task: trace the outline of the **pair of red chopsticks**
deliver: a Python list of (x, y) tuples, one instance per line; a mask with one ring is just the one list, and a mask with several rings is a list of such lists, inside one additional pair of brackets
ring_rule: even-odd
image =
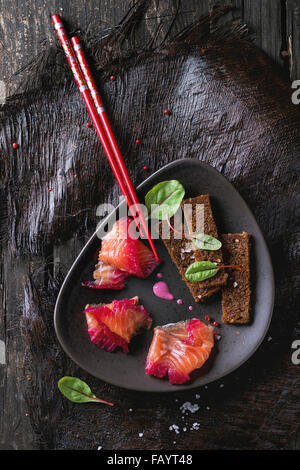
[(51, 17), (53, 23), (80, 91), (108, 159), (115, 176), (132, 215), (142, 236), (143, 234), (140, 224), (141, 223), (154, 255), (157, 261), (160, 260), (157, 253), (146, 222), (143, 214), (141, 210), (137, 196), (116, 141), (101, 99), (95, 83), (93, 79), (79, 40), (77, 36), (72, 37), (70, 42), (67, 33), (60, 16), (56, 14)]

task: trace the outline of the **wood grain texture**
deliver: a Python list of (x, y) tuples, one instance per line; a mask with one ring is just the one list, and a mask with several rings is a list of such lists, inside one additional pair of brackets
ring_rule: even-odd
[[(41, 44), (53, 45), (55, 41), (50, 16), (56, 12), (63, 16), (71, 30), (78, 29), (88, 31), (91, 35), (100, 28), (108, 30), (119, 22), (133, 2), (129, 1), (88, 0), (84, 2), (63, 0), (31, 0), (26, 2), (20, 1), (10, 3), (5, 0), (0, 0), (1, 17), (0, 26), (0, 49), (2, 53), (0, 60), (0, 79), (5, 81), (7, 97), (13, 94), (25, 78), (26, 74), (13, 75), (29, 63), (32, 58), (41, 54)], [(267, 53), (280, 66), (284, 66), (284, 61), (280, 53), (288, 38), (291, 40), (292, 56), (290, 75), (291, 80), (299, 79), (299, 9), (298, 0), (234, 0), (230, 3), (237, 9), (232, 13), (232, 17), (242, 17), (252, 30), (255, 44)], [(153, 44), (159, 44), (169, 30), (174, 34), (181, 30), (195, 19), (213, 9), (215, 4), (229, 4), (226, 0), (213, 1), (205, 0), (165, 1), (151, 0), (145, 18), (145, 23), (135, 34), (136, 45), (143, 44), (153, 41)], [(173, 18), (176, 11), (180, 12), (173, 22)]]
[(290, 53), (289, 61), (289, 65), (290, 75), (293, 80), (299, 79), (300, 75), (300, 58), (298, 53), (300, 45), (300, 6), (298, 0), (286, 0), (286, 31), (287, 49)]
[[(72, 364), (57, 345), (52, 326), (52, 313), (58, 286), (52, 279), (62, 278), (97, 223), (96, 208), (102, 201), (117, 203), (119, 192), (93, 130), (85, 128), (87, 114), (74, 88), (67, 86), (46, 93), (24, 97), (21, 106), (9, 105), (2, 111), (0, 135), (1, 187), (1, 234), (4, 241), (1, 256), (1, 294), (0, 339), (6, 342), (7, 364), (0, 367), (1, 408), (0, 412), (1, 446), (17, 448), (95, 449), (100, 445), (107, 449), (265, 449), (296, 448), (299, 429), (299, 371), (291, 361), (291, 342), (300, 336), (295, 297), (297, 248), (296, 189), (300, 145), (298, 108), (290, 104), (290, 88), (263, 53), (244, 41), (239, 48), (223, 43), (203, 54), (193, 50), (167, 55), (156, 54), (127, 62), (127, 69), (113, 83), (98, 75), (115, 129), (135, 185), (145, 178), (143, 167), (146, 163), (152, 171), (177, 158), (196, 157), (213, 165), (232, 181), (251, 207), (266, 237), (275, 267), (277, 295), (273, 322), (265, 342), (249, 362), (225, 380), (195, 392), (176, 393), (170, 396), (142, 395), (117, 389), (89, 376)], [(23, 26), (19, 29), (12, 10), (2, 1), (2, 27), (6, 28), (2, 40), (12, 72), (27, 62), (29, 51), (38, 52), (40, 38), (53, 42), (53, 33), (49, 24), (50, 9), (58, 10), (58, 2), (39, 2), (16, 3)], [(80, 2), (59, 2), (70, 26), (86, 28), (93, 12), (101, 11), (103, 21), (113, 26), (128, 8), (128, 3)], [(67, 374), (76, 375), (87, 381), (97, 395), (117, 403), (113, 409), (91, 404), (79, 406), (63, 400), (56, 388), (56, 380)], [(157, 17), (170, 12), (161, 2), (150, 2), (147, 24), (136, 34), (136, 44), (143, 44), (153, 37), (161, 41), (171, 25), (166, 22), (156, 34)], [(190, 2), (181, 5), (181, 9), (192, 12), (179, 15), (174, 26), (174, 34), (185, 27), (198, 9), (212, 8), (211, 2)], [(183, 415), (179, 407), (186, 401), (200, 404), (198, 413)], [(245, 1), (239, 3), (245, 16), (255, 19), (255, 8)], [(274, 44), (268, 44), (270, 55), (280, 63)], [(28, 5), (34, 26), (25, 25)], [(181, 427), (180, 436), (168, 429), (173, 423)], [(170, 119), (162, 114), (166, 106), (173, 110)], [(17, 153), (11, 147), (12, 139), (20, 142)], [(137, 148), (134, 144), (136, 137), (142, 138), (143, 145)], [(198, 432), (190, 429), (194, 422), (201, 423)], [(278, 20), (279, 9), (268, 16)], [(11, 92), (17, 83), (12, 82)]]

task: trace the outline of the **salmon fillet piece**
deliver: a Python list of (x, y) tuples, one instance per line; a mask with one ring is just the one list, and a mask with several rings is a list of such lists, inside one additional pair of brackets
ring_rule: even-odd
[(212, 327), (195, 318), (193, 319), (154, 328), (154, 336), (148, 353), (146, 365), (146, 374), (162, 378), (167, 375), (171, 384), (181, 384), (190, 380), (190, 373), (194, 370), (202, 367), (208, 358), (214, 345), (214, 336)]
[(122, 348), (125, 353), (129, 352), (128, 346), (132, 337), (136, 335), (142, 328), (149, 329), (152, 324), (152, 320), (146, 308), (138, 304), (138, 296), (131, 299), (114, 300), (111, 304), (86, 305), (84, 312), (86, 316), (88, 331), (91, 341), (99, 347), (110, 352), (114, 351), (118, 346)]
[(111, 231), (102, 238), (101, 249), (99, 255), (99, 260), (131, 275), (143, 278), (148, 277), (159, 264), (161, 262), (156, 260), (152, 252), (140, 239), (136, 238), (134, 233), (135, 223), (130, 217), (123, 217), (114, 223)]

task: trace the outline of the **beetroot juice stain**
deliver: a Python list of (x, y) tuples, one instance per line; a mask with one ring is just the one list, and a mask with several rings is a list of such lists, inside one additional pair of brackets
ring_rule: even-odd
[(162, 281), (159, 281), (153, 285), (153, 293), (158, 297), (167, 300), (173, 300), (174, 298), (174, 297), (170, 292), (168, 287), (166, 283)]

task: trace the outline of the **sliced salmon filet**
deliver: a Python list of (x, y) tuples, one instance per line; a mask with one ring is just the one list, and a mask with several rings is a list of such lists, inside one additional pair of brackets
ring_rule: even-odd
[(93, 274), (94, 281), (86, 281), (81, 283), (85, 287), (93, 289), (106, 289), (121, 290), (126, 286), (124, 281), (129, 274), (101, 261), (99, 261)]
[(148, 311), (143, 306), (138, 304), (138, 296), (132, 299), (114, 300), (112, 303), (104, 305), (87, 305), (84, 311), (87, 321), (88, 331), (91, 341), (99, 347), (110, 352), (114, 351), (118, 346), (122, 348), (125, 353), (129, 352), (128, 346), (131, 339), (134, 336), (143, 328), (148, 329), (151, 327), (152, 321)]
[(146, 374), (162, 378), (167, 375), (171, 384), (181, 384), (190, 380), (190, 373), (194, 370), (200, 368), (207, 360), (214, 345), (214, 341), (213, 328), (197, 319), (193, 319), (182, 322), (162, 326), (154, 328), (154, 336), (148, 354), (146, 365)]
[(135, 237), (133, 231), (135, 227), (130, 224), (134, 223), (132, 218), (125, 217), (118, 220), (114, 225), (109, 233), (103, 237), (102, 241), (101, 250), (99, 254), (99, 260), (129, 274), (142, 278), (147, 278), (160, 263), (156, 260), (151, 250), (146, 246), (139, 239)]

